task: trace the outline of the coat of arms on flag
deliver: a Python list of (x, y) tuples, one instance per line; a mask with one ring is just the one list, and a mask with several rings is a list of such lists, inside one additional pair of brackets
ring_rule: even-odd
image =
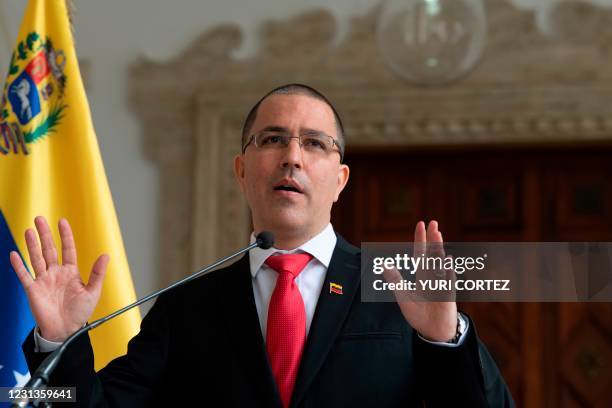
[[(21, 348), (22, 343), (34, 326), (26, 295), (9, 262), (8, 252), (16, 251), (28, 262), (24, 231), (31, 226), (35, 216), (41, 215), (50, 220), (68, 219), (74, 231), (76, 245), (79, 249), (79, 266), (83, 280), (88, 280), (87, 272), (100, 253), (109, 253), (112, 258), (101, 299), (91, 319), (96, 319), (133, 302), (135, 295), (119, 227), (79, 69), (66, 0), (28, 0), (21, 25), (0, 99), (0, 321), (3, 325), (0, 334), (0, 387), (22, 384), (28, 370)], [(136, 309), (91, 333), (96, 369), (104, 367), (110, 360), (125, 353), (128, 340), (138, 332), (140, 316)]]
[(27, 144), (32, 143), (52, 132), (62, 119), (62, 113), (67, 106), (62, 102), (67, 79), (64, 70), (66, 59), (63, 50), (55, 49), (49, 36), (44, 39), (35, 31), (31, 31), (24, 40), (19, 42), (11, 57), (8, 74), (4, 89), (0, 106), (0, 142), (0, 154), (29, 154)]

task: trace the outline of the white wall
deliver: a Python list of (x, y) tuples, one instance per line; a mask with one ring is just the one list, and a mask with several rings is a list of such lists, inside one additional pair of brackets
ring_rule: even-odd
[[(157, 270), (154, 262), (157, 245), (157, 227), (158, 175), (154, 166), (143, 157), (141, 146), (141, 128), (127, 107), (126, 88), (127, 66), (140, 55), (162, 60), (178, 54), (196, 36), (216, 25), (230, 22), (239, 25), (245, 32), (245, 45), (237, 54), (238, 58), (249, 55), (257, 50), (257, 29), (266, 19), (282, 19), (316, 8), (327, 8), (337, 17), (340, 24), (346, 26), (349, 16), (365, 13), (380, 0), (226, 0), (222, 1), (204, 0), (73, 0), (76, 7), (75, 22), (75, 36), (79, 58), (89, 60), (91, 64), (88, 93), (93, 119), (125, 242), (127, 253), (138, 294), (143, 295), (157, 288)], [(6, 72), (8, 61), (19, 27), (22, 14), (26, 4), (26, 0), (0, 0), (0, 73)], [(539, 16), (545, 15), (548, 6), (560, 0), (511, 0), (520, 8), (537, 9)], [(590, 0), (596, 4), (612, 3), (612, 0)], [(0, 82), (4, 81), (3, 73)]]
[[(137, 291), (140, 296), (158, 288), (157, 270), (154, 260), (157, 247), (158, 174), (155, 167), (144, 158), (141, 147), (141, 128), (127, 105), (126, 82), (128, 65), (140, 55), (162, 60), (180, 53), (183, 48), (198, 35), (216, 25), (226, 23), (235, 23), (244, 29), (246, 42), (236, 57), (244, 57), (256, 51), (256, 30), (265, 18), (282, 19), (318, 7), (328, 9), (341, 18), (355, 12), (361, 14), (367, 11), (377, 0), (337, 0), (330, 7), (325, 0), (302, 0), (298, 1), (268, 0), (248, 1), (234, 0), (216, 1), (180, 0), (176, 1), (158, 0), (80, 0), (75, 0), (75, 34), (78, 57), (90, 61), (91, 67), (87, 92), (94, 123)], [(0, 0), (0, 71), (2, 84), (26, 2), (26, 0)]]

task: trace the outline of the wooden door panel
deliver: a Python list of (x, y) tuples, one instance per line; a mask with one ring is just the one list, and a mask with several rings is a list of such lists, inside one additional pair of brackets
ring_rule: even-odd
[[(437, 219), (446, 242), (477, 241), (612, 241), (612, 147), (594, 149), (442, 151), (355, 153), (347, 157), (351, 172), (351, 181), (332, 212), (332, 220), (336, 229), (352, 242), (375, 241), (412, 241), (415, 223), (421, 219)], [(519, 407), (588, 407), (609, 406), (612, 400), (612, 304), (546, 303), (465, 303), (458, 306), (475, 319), (478, 332), (501, 369)], [(590, 261), (598, 262), (594, 254)]]

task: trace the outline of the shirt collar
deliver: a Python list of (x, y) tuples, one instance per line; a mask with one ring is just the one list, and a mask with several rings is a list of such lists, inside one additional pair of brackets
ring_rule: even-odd
[[(337, 240), (334, 230), (330, 222), (326, 227), (319, 233), (311, 239), (297, 248), (290, 250), (285, 250), (277, 249), (273, 247), (266, 250), (255, 248), (249, 252), (250, 271), (253, 279), (268, 257), (276, 253), (284, 254), (291, 253), (306, 252), (310, 254), (328, 269)], [(251, 232), (250, 243), (255, 242), (255, 234)]]

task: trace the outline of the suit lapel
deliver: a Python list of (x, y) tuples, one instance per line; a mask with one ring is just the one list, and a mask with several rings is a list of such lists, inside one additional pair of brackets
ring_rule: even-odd
[(219, 287), (218, 294), (227, 293), (227, 288), (231, 288), (231, 295), (220, 296), (220, 302), (224, 305), (222, 309), (225, 317), (226, 326), (229, 334), (228, 338), (231, 343), (230, 349), (236, 353), (237, 360), (241, 363), (247, 379), (254, 390), (259, 394), (264, 406), (271, 407), (280, 406), (281, 402), (267, 356), (253, 294), (252, 279), (249, 268), (249, 259), (247, 254), (232, 266), (232, 271), (228, 270), (221, 281), (226, 288)]
[[(360, 279), (360, 258), (358, 250), (338, 236), (338, 241), (330, 262), (322, 289), (320, 294), (301, 362), (300, 369), (294, 390), (291, 405), (298, 406), (323, 363), (338, 335), (348, 313), (359, 286)], [(330, 289), (330, 283), (342, 285), (342, 294), (332, 293)]]

